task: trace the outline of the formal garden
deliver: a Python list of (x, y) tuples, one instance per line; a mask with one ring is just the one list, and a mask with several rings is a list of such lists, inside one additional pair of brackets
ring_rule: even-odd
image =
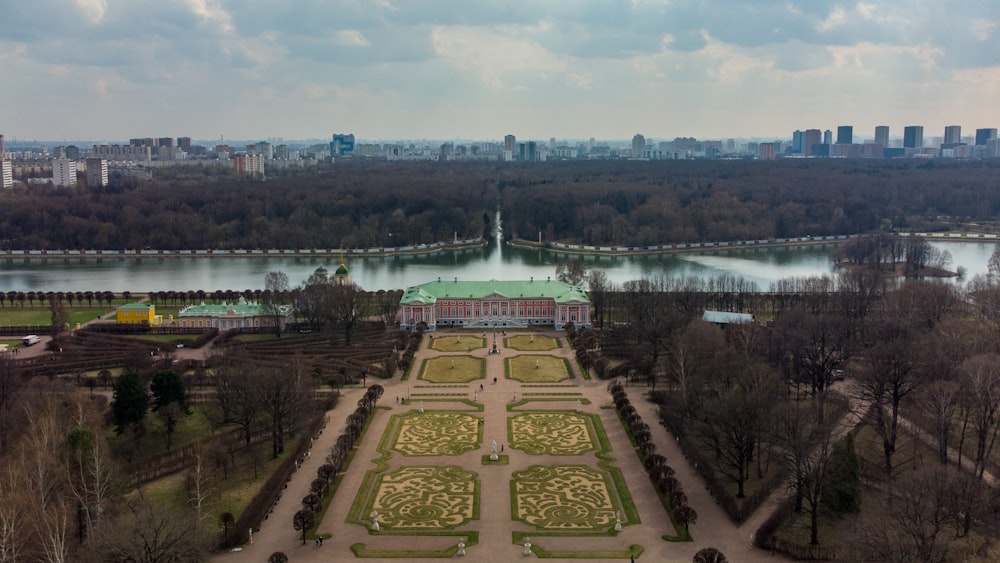
[[(346, 520), (365, 529), (370, 539), (351, 545), (355, 556), (370, 558), (415, 557), (451, 557), (477, 544), (484, 530), (481, 516), (485, 497), (495, 504), (505, 493), (510, 495), (511, 542), (541, 557), (624, 558), (643, 552), (642, 546), (632, 545), (623, 550), (613, 541), (604, 548), (573, 549), (573, 538), (613, 538), (625, 527), (639, 523), (638, 513), (620, 470), (610, 457), (611, 447), (599, 415), (581, 410), (592, 403), (576, 392), (521, 399), (505, 404), (506, 449), (501, 455), (496, 442), (486, 443), (483, 436), (483, 403), (446, 397), (453, 385), (442, 385), (445, 395), (434, 399), (402, 399), (403, 412), (387, 416), (372, 468), (365, 473)], [(514, 465), (510, 479), (496, 480), (494, 466)], [(568, 462), (555, 464), (539, 463), (548, 456), (562, 456)], [(434, 358), (450, 361), (450, 356)]]

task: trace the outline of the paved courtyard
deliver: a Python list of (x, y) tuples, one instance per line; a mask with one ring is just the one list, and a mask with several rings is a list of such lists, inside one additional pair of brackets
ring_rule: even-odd
[[(379, 382), (386, 388), (377, 411), (318, 531), (329, 536), (322, 546), (303, 544), (290, 523), (318, 468), (364, 390), (351, 388), (329, 416), (330, 422), (314, 444), (312, 454), (294, 475), (286, 493), (251, 544), (236, 552), (219, 555), (218, 560), (264, 562), (273, 551), (284, 551), (292, 561), (343, 561), (352, 559), (430, 561), (456, 556), (458, 542), (467, 544), (465, 557), (475, 561), (504, 562), (522, 559), (625, 561), (630, 559), (687, 562), (700, 547), (717, 547), (733, 562), (779, 560), (766, 552), (749, 549), (750, 533), (759, 523), (759, 514), (739, 530), (714, 503), (665, 430), (656, 423), (655, 409), (640, 398), (643, 388), (629, 389), (634, 405), (651, 426), (659, 452), (668, 458), (700, 518), (692, 528), (693, 542), (670, 542), (662, 538), (676, 533), (615, 412), (604, 381), (589, 380), (581, 373), (564, 333), (552, 331), (519, 332), (497, 336), (500, 354), (490, 354), (494, 335), (467, 331), (426, 334), (408, 380)], [(527, 556), (523, 544), (531, 542), (533, 551)], [(379, 530), (373, 531), (376, 510)]]

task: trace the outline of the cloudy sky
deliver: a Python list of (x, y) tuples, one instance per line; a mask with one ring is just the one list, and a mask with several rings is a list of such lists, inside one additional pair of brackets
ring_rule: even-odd
[(498, 139), (511, 132), (520, 138), (627, 139), (638, 131), (650, 138), (791, 137), (791, 130), (855, 125), (855, 136), (872, 136), (875, 125), (886, 124), (897, 137), (905, 125), (925, 125), (925, 137), (942, 135), (945, 124), (961, 124), (966, 135), (978, 127), (1000, 127), (1000, 1), (878, 0), (855, 2), (820, 0), (580, 0), (489, 1), (469, 0), (24, 0), (5, 2), (0, 23), (0, 133), (20, 139), (119, 141), (130, 137), (189, 136), (199, 139), (327, 138), (332, 132), (352, 132), (362, 139)]

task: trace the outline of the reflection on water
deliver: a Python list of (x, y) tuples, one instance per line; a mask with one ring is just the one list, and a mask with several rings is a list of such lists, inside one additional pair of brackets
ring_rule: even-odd
[[(816, 245), (797, 247), (730, 249), (701, 253), (633, 256), (577, 256), (540, 250), (500, 246), (495, 239), (485, 246), (435, 254), (368, 258), (345, 257), (352, 279), (367, 290), (398, 289), (439, 278), (468, 280), (545, 278), (553, 276), (558, 261), (574, 258), (582, 259), (588, 270), (603, 270), (613, 284), (653, 276), (693, 276), (711, 278), (723, 275), (741, 276), (764, 290), (779, 279), (827, 274), (834, 272), (830, 257), (835, 245)], [(0, 291), (84, 291), (89, 290), (136, 291), (242, 289), (262, 289), (266, 272), (277, 270), (285, 272), (293, 285), (301, 284), (319, 265), (336, 266), (337, 258), (251, 256), (216, 258), (84, 258), (31, 260), (23, 258), (0, 260)], [(986, 272), (988, 260), (998, 243), (934, 242), (933, 246), (952, 255), (952, 270), (960, 265), (968, 271), (966, 279)]]

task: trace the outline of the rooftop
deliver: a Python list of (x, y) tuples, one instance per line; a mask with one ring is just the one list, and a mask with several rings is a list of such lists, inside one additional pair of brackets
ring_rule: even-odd
[(536, 280), (504, 281), (495, 280), (483, 281), (463, 281), (456, 279), (449, 281), (438, 280), (406, 288), (400, 303), (433, 303), (440, 299), (457, 299), (461, 298), (478, 299), (494, 296), (516, 299), (521, 298), (552, 298), (558, 303), (576, 302), (590, 303), (589, 298), (581, 287), (550, 279), (545, 281)]

